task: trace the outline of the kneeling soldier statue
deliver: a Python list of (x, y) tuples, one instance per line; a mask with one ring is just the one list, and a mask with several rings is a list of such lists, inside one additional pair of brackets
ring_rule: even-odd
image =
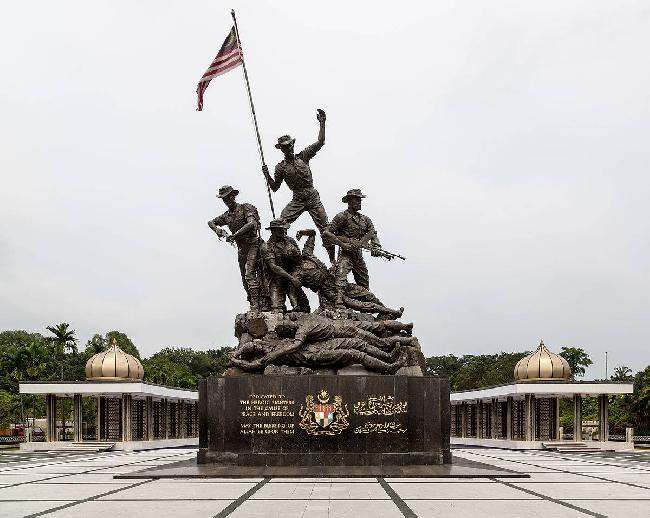
[(285, 300), (287, 296), (291, 302), (293, 311), (309, 313), (310, 309), (308, 299), (301, 287), (300, 281), (291, 275), (302, 258), (302, 253), (296, 241), (287, 235), (288, 223), (281, 219), (272, 220), (267, 230), (271, 230), (271, 236), (266, 243), (262, 243), (261, 248), (262, 256), (268, 269), (267, 273), (270, 277), (269, 286), (271, 309), (274, 313), (286, 311)]

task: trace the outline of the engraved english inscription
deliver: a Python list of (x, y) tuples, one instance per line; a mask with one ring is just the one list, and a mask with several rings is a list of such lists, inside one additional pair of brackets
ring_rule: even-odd
[(295, 431), (295, 403), (293, 399), (281, 394), (252, 394), (245, 400), (240, 400), (240, 435), (293, 435)]

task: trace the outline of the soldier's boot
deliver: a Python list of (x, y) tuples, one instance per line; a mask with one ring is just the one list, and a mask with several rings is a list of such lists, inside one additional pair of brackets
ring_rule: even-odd
[(404, 330), (408, 335), (412, 334), (413, 327), (413, 323), (403, 323), (398, 321), (392, 320), (384, 320), (383, 323), (386, 330), (393, 333), (398, 333)]
[(335, 246), (333, 245), (324, 245), (324, 246), (326, 250), (331, 264), (335, 264), (336, 259)]
[(360, 363), (369, 370), (381, 372), (390, 372), (393, 364), (388, 363), (365, 353), (360, 356)]
[(345, 311), (347, 308), (345, 301), (344, 291), (337, 288), (336, 296), (335, 305), (336, 310), (341, 311)]
[(249, 292), (250, 310), (259, 312), (261, 309), (260, 291), (258, 287), (249, 286)]
[(404, 311), (403, 306), (398, 309), (394, 309), (379, 305), (376, 305), (376, 310), (379, 314), (378, 315), (378, 319), (383, 320), (392, 319), (396, 319), (401, 317)]

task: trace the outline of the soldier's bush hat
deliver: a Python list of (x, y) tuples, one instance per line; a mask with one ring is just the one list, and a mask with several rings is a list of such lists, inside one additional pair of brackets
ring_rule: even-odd
[(235, 196), (239, 194), (238, 190), (234, 189), (230, 186), (224, 186), (219, 189), (219, 191), (217, 195), (218, 198), (224, 198), (230, 194), (234, 194)]
[(296, 140), (289, 135), (284, 135), (280, 137), (279, 136), (277, 144), (274, 146), (279, 149), (282, 147), (294, 144)]
[(347, 192), (347, 194), (342, 198), (342, 202), (347, 203), (350, 197), (351, 198), (352, 197), (365, 198), (366, 196), (362, 194), (362, 193), (360, 189), (352, 189)]
[(278, 219), (273, 220), (269, 223), (269, 227), (266, 228), (266, 230), (270, 230), (273, 228), (281, 228), (286, 229), (290, 228), (290, 225), (284, 220), (280, 218)]

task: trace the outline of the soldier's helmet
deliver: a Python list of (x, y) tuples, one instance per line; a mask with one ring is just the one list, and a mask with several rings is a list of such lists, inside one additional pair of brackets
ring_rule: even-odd
[(272, 220), (269, 224), (269, 227), (266, 228), (266, 230), (272, 230), (273, 228), (277, 228), (288, 229), (290, 226), (286, 221), (280, 218)]
[(234, 194), (235, 196), (239, 194), (239, 191), (227, 185), (220, 188), (218, 193), (217, 196), (219, 198), (224, 198), (230, 194)]
[(296, 140), (289, 135), (284, 135), (280, 137), (279, 136), (277, 144), (274, 146), (279, 149), (283, 147), (289, 146), (294, 144)]
[(361, 193), (363, 192), (359, 189), (352, 189), (348, 191), (347, 192), (347, 193), (342, 199), (343, 204), (348, 202), (350, 198), (355, 197), (359, 198), (363, 198), (367, 197)]

